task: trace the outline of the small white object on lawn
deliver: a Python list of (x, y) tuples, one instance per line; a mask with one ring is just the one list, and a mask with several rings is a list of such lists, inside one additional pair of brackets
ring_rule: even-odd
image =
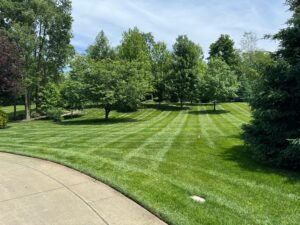
[(198, 203), (205, 203), (206, 200), (203, 198), (199, 196), (191, 196), (191, 199)]

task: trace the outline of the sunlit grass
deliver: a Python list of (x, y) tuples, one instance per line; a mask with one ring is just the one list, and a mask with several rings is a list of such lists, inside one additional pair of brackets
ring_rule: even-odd
[[(244, 152), (243, 143), (240, 138), (241, 125), (250, 121), (250, 114), (247, 104), (241, 103), (230, 103), (220, 105), (217, 112), (212, 112), (212, 105), (193, 106), (181, 112), (177, 107), (164, 106), (156, 108), (149, 105), (145, 108), (133, 113), (125, 113), (113, 112), (110, 121), (103, 121), (103, 110), (95, 109), (86, 110), (84, 116), (59, 123), (48, 121), (18, 122), (10, 123), (8, 129), (0, 131), (0, 151), (12, 152), (49, 159), (67, 165), (91, 175), (113, 186), (144, 206), (169, 223), (178, 225), (207, 224), (299, 224), (300, 218), (300, 176), (294, 173), (271, 169), (256, 163)], [(207, 199), (206, 203), (199, 205), (190, 199), (190, 195), (199, 195)]]

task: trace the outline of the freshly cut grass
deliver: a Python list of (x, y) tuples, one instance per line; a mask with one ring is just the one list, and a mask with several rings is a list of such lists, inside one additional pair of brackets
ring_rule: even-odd
[[(243, 143), (240, 138), (241, 125), (250, 121), (250, 115), (248, 105), (243, 103), (229, 103), (218, 106), (218, 112), (212, 112), (212, 106), (206, 105), (194, 106), (182, 111), (175, 107), (165, 105), (159, 108), (149, 105), (135, 113), (123, 113), (113, 112), (108, 122), (103, 120), (102, 110), (96, 109), (86, 110), (84, 116), (59, 123), (48, 121), (18, 122), (10, 123), (8, 129), (0, 131), (0, 151), (10, 152), (43, 158), (58, 162), (82, 171), (109, 184), (127, 195), (147, 208), (170, 224), (180, 225), (207, 224), (299, 224), (300, 218), (300, 175), (292, 172), (272, 169), (254, 162), (244, 150)], [(201, 196), (207, 200), (204, 204), (198, 204), (189, 197), (194, 196)]]

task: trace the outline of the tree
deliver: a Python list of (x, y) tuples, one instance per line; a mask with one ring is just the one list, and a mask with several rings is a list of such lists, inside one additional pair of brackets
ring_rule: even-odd
[(222, 34), (221, 36), (215, 43), (211, 44), (209, 54), (210, 55), (209, 58), (220, 58), (235, 71), (237, 71), (240, 63), (239, 55), (234, 47), (234, 42), (230, 37), (229, 35), (224, 35)]
[(208, 64), (208, 68), (204, 77), (204, 90), (205, 94), (209, 100), (213, 101), (214, 105), (214, 111), (216, 111), (216, 102), (225, 101), (236, 96), (236, 92), (238, 87), (237, 82), (237, 78), (234, 72), (230, 68), (222, 59), (218, 58), (211, 58)]
[(105, 59), (112, 58), (114, 57), (114, 53), (112, 48), (110, 47), (108, 38), (106, 36), (103, 30), (97, 36), (94, 44), (88, 47), (87, 52), (87, 56), (92, 59), (97, 60), (101, 60)]
[(245, 32), (241, 41), (241, 45), (240, 56), (241, 60), (239, 80), (240, 86), (238, 92), (239, 100), (249, 101), (255, 91), (257, 85), (262, 77), (262, 73), (266, 70), (264, 69), (273, 62), (272, 58), (270, 53), (263, 50), (258, 49), (257, 44), (258, 39), (255, 33), (249, 32)]
[(118, 85), (117, 92), (117, 99), (116, 108), (121, 111), (136, 111), (142, 100), (144, 100), (147, 93), (150, 93), (152, 90), (151, 81), (152, 81), (151, 77), (151, 73), (143, 63), (139, 62), (127, 62), (121, 61), (118, 72), (120, 75), (120, 81)]
[(172, 60), (172, 56), (168, 49), (166, 44), (162, 42), (158, 42), (154, 44), (152, 51), (152, 71), (154, 79), (153, 81), (154, 93), (154, 98), (155, 96), (160, 104), (163, 101), (166, 96), (167, 86), (166, 88), (167, 83), (166, 81), (169, 71), (171, 68)]
[(293, 12), (293, 16), (287, 23), (289, 26), (285, 29), (280, 30), (277, 34), (273, 36), (274, 39), (280, 41), (280, 48), (277, 54), (278, 57), (283, 58), (288, 62), (293, 65), (295, 65), (299, 63), (300, 48), (299, 49), (300, 32), (299, 34), (300, 16), (300, 11), (299, 13), (300, 8), (300, 4), (299, 0), (287, 0), (287, 4), (289, 4), (291, 12), (292, 10)]
[(20, 52), (15, 43), (9, 40), (7, 36), (4, 31), (0, 30), (0, 53), (1, 51), (0, 58), (0, 93), (1, 95), (5, 94), (14, 97), (14, 119), (16, 119), (16, 101), (17, 95), (21, 88), (22, 72), (22, 65), (20, 57)]
[[(106, 60), (96, 61), (81, 56), (76, 58), (71, 64), (71, 68), (70, 77), (76, 82), (80, 82), (80, 88), (83, 92), (84, 97), (82, 98), (86, 101), (100, 104), (105, 109), (105, 119), (108, 119), (112, 109), (131, 110), (136, 110), (138, 105), (150, 88), (150, 83), (148, 79), (149, 75), (143, 64), (139, 62), (133, 62), (113, 60)], [(69, 90), (69, 92), (74, 92), (74, 90)]]
[(10, 36), (17, 44), (21, 50), (24, 63), (24, 75), (23, 84), (25, 91), (25, 97), (26, 119), (30, 119), (30, 110), (33, 94), (35, 97), (36, 108), (39, 112), (41, 105), (40, 101), (41, 87), (46, 86), (48, 82), (54, 81), (64, 68), (69, 56), (73, 53), (73, 49), (70, 44), (72, 19), (71, 14), (71, 1), (67, 0), (47, 0), (25, 1), (14, 0), (7, 3), (5, 0), (3, 5), (8, 9), (3, 11), (0, 24), (6, 29)]
[(121, 44), (118, 49), (119, 57), (122, 60), (133, 61), (137, 61), (147, 63), (150, 65), (150, 59), (149, 50), (148, 52), (149, 44), (148, 46), (149, 40), (145, 37), (149, 37), (149, 35), (144, 36), (146, 35), (144, 33), (140, 32), (138, 28), (134, 27), (136, 28), (130, 29), (126, 32), (123, 33), (123, 38), (121, 42)]
[(282, 30), (274, 36), (280, 43), (280, 48), (277, 53), (276, 61), (268, 67), (265, 71), (253, 98), (250, 103), (253, 113), (253, 119), (250, 124), (244, 127), (243, 139), (244, 139), (248, 150), (254, 158), (278, 166), (282, 166), (294, 169), (300, 169), (300, 146), (299, 142), (300, 120), (300, 60), (299, 56), (300, 42), (300, 2), (295, 0), (291, 0), (287, 2), (293, 12), (293, 17), (289, 20), (288, 27)]
[(118, 86), (119, 78), (119, 74), (115, 72), (119, 65), (116, 64), (112, 61), (98, 61), (88, 60), (88, 66), (83, 74), (82, 80), (84, 85), (85, 92), (86, 98), (92, 102), (96, 103), (100, 103), (103, 107), (105, 111), (105, 119), (108, 119), (110, 111), (111, 111), (113, 106), (117, 100), (116, 90)]
[(184, 35), (177, 38), (176, 42), (173, 47), (174, 50), (173, 55), (172, 71), (169, 78), (171, 93), (178, 96), (180, 103), (182, 109), (183, 107), (183, 101), (187, 99), (190, 100), (193, 94), (197, 87), (198, 79), (198, 73), (197, 75), (200, 60), (203, 58), (203, 54), (201, 48), (190, 40)]
[[(144, 78), (148, 81), (152, 82), (153, 78), (153, 74), (151, 72), (151, 56), (154, 43), (155, 43), (153, 35), (150, 33), (144, 33), (140, 31), (136, 26), (132, 29), (127, 30), (129, 31), (123, 33), (123, 37), (120, 45), (117, 49), (118, 54), (117, 55), (119, 60), (126, 62), (132, 63), (137, 62), (143, 67), (143, 71), (145, 71), (148, 77)], [(149, 91), (144, 95), (151, 95), (153, 92), (153, 88), (147, 90)]]
[(57, 83), (53, 82), (49, 83), (41, 89), (41, 96), (40, 100), (41, 106), (41, 110), (47, 114), (49, 111), (53, 110), (62, 106), (62, 100), (60, 92), (61, 90), (61, 85)]
[(241, 100), (249, 101), (252, 97), (254, 92), (256, 91), (256, 87), (262, 78), (266, 68), (272, 64), (273, 60), (270, 53), (263, 50), (256, 50), (254, 51), (243, 51), (241, 54), (241, 64), (240, 69), (241, 75), (240, 73), (239, 79), (240, 87), (238, 91), (238, 95)]
[(151, 59), (152, 59), (152, 55), (154, 47), (156, 43), (153, 35), (151, 34), (153, 33), (142, 33), (142, 35), (144, 38), (146, 45), (148, 54)]
[(79, 81), (75, 79), (70, 76), (68, 76), (64, 82), (60, 93), (64, 108), (71, 110), (72, 115), (73, 114), (73, 110), (78, 110), (83, 109), (84, 104), (85, 100), (84, 91), (84, 84), (83, 84)]

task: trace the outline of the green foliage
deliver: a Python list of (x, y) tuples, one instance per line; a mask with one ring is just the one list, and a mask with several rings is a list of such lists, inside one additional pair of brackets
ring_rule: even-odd
[(24, 62), (23, 79), (23, 85), (25, 90), (26, 118), (30, 119), (30, 107), (34, 96), (38, 112), (41, 106), (38, 96), (43, 89), (49, 82), (53, 82), (64, 68), (70, 56), (73, 52), (73, 48), (70, 43), (72, 35), (71, 32), (72, 21), (71, 10), (71, 0), (36, 0), (34, 1), (12, 1), (7, 4), (4, 1), (4, 5), (8, 10), (1, 11), (2, 16), (0, 17), (2, 26), (4, 27), (9, 35), (16, 43), (21, 50), (22, 58)]
[(194, 100), (195, 90), (197, 90), (199, 79), (198, 78), (199, 65), (203, 57), (202, 49), (197, 45), (187, 38), (187, 36), (179, 36), (176, 41), (173, 47), (174, 48), (173, 57), (172, 69), (169, 78), (169, 82), (170, 94), (175, 97), (176, 95), (180, 101), (182, 108), (184, 100)]
[(48, 109), (46, 114), (49, 119), (51, 119), (56, 122), (60, 122), (62, 121), (63, 109), (61, 108), (50, 108)]
[(262, 78), (263, 74), (268, 66), (272, 64), (274, 60), (272, 58), (270, 53), (262, 50), (259, 50), (255, 47), (257, 42), (253, 42), (256, 40), (254, 34), (249, 33), (245, 33), (246, 37), (242, 40), (241, 63), (239, 73), (238, 80), (240, 84), (239, 88), (238, 93), (239, 100), (245, 101), (249, 101), (252, 96), (252, 93), (255, 92), (257, 84), (259, 83)]
[[(267, 69), (259, 86), (258, 86), (253, 98), (250, 103), (253, 110), (253, 120), (251, 124), (244, 127), (244, 133), (243, 137), (246, 142), (248, 149), (253, 155), (257, 159), (271, 163), (276, 165), (299, 169), (300, 163), (299, 156), (295, 156), (300, 153), (296, 150), (292, 155), (291, 150), (297, 147), (290, 147), (289, 139), (295, 139), (299, 137), (300, 99), (300, 79), (298, 75), (300, 71), (299, 67), (293, 68), (287, 63), (283, 61), (278, 61)], [(293, 156), (293, 158), (286, 158), (289, 156)]]
[(275, 62), (268, 67), (258, 85), (251, 103), (253, 111), (253, 120), (250, 125), (245, 126), (243, 137), (249, 150), (256, 159), (270, 163), (278, 166), (282, 166), (294, 169), (300, 169), (300, 152), (299, 143), (300, 121), (300, 70), (299, 49), (300, 37), (299, 33), (300, 19), (300, 1), (289, 1), (291, 8), (294, 12), (292, 19), (289, 22), (289, 26), (278, 33), (275, 38), (279, 40), (281, 48), (277, 53), (278, 57)]
[(48, 83), (41, 91), (39, 95), (40, 105), (41, 103), (41, 109), (42, 113), (46, 113), (51, 109), (58, 107), (59, 107), (62, 105), (62, 101), (60, 93), (60, 89), (61, 89), (60, 85), (59, 85), (55, 83)]
[(234, 42), (230, 37), (229, 35), (221, 35), (221, 36), (215, 43), (211, 44), (209, 53), (210, 57), (208, 58), (219, 58), (223, 60), (226, 64), (230, 66), (230, 68), (237, 71), (240, 64), (240, 58), (235, 48), (234, 47)]
[(144, 64), (139, 62), (121, 62), (120, 70), (118, 71), (120, 78), (117, 89), (117, 103), (116, 108), (122, 111), (136, 111), (142, 100), (145, 98), (146, 94), (152, 91), (151, 84), (151, 80), (149, 79), (151, 76), (150, 72), (146, 68)]
[(83, 109), (84, 104), (85, 100), (84, 91), (84, 85), (79, 81), (69, 76), (63, 84), (63, 86), (61, 90), (61, 97), (64, 108), (72, 110), (78, 110)]
[(148, 66), (150, 66), (150, 62), (149, 47), (145, 34), (139, 31), (139, 29), (135, 27), (136, 28), (130, 29), (128, 31), (123, 33), (123, 38), (121, 42), (121, 44), (118, 49), (118, 55), (121, 60), (132, 61), (137, 61), (145, 63), (148, 63)]
[(290, 8), (293, 12), (293, 16), (292, 17), (288, 22), (288, 27), (279, 31), (273, 38), (279, 41), (280, 41), (280, 48), (277, 54), (280, 57), (282, 57), (287, 61), (292, 64), (296, 64), (299, 63), (300, 48), (299, 47), (300, 34), (299, 30), (300, 22), (300, 4), (299, 0), (288, 0), (287, 3), (289, 4)]
[(4, 111), (0, 110), (0, 129), (3, 129), (7, 127), (8, 120), (8, 116)]
[(203, 79), (202, 90), (203, 94), (207, 100), (212, 101), (226, 101), (232, 99), (236, 97), (237, 88), (238, 88), (237, 78), (234, 72), (230, 68), (222, 59), (218, 58), (211, 58), (208, 64), (208, 67)]
[[(300, 161), (300, 138), (296, 138), (298, 139), (287, 140), (289, 141), (289, 143), (286, 149), (283, 154), (283, 158), (286, 164), (289, 165), (299, 165)], [(297, 168), (299, 168), (298, 166)]]
[(116, 102), (118, 97), (116, 91), (118, 87), (118, 83), (120, 80), (117, 71), (120, 65), (114, 61), (89, 61), (89, 66), (85, 72), (82, 78), (83, 83), (85, 86), (85, 90), (86, 98), (91, 101), (95, 103), (100, 103), (105, 109), (107, 118), (110, 111), (112, 107)]
[(162, 102), (167, 96), (167, 89), (168, 91), (167, 82), (167, 77), (171, 68), (172, 62), (172, 56), (170, 52), (168, 51), (167, 46), (164, 42), (158, 42), (154, 44), (152, 51), (152, 61), (152, 71), (154, 79), (153, 80), (154, 96), (157, 100), (158, 102)]
[(114, 52), (112, 48), (110, 47), (108, 38), (105, 35), (104, 31), (101, 31), (97, 36), (94, 45), (89, 46), (87, 50), (87, 56), (92, 59), (97, 60), (101, 60), (105, 59), (114, 58)]
[[(123, 110), (128, 110), (132, 111), (136, 110), (141, 100), (143, 100), (147, 92), (151, 92), (151, 82), (149, 72), (142, 62), (135, 61), (131, 62), (127, 61), (109, 60), (96, 61), (84, 58), (85, 57), (78, 57), (72, 64), (71, 77), (81, 84), (76, 87), (80, 89), (78, 95), (81, 89), (84, 96), (83, 99), (103, 106), (107, 117), (113, 107)], [(74, 92), (71, 86), (69, 92)], [(76, 100), (80, 101), (80, 94)]]

